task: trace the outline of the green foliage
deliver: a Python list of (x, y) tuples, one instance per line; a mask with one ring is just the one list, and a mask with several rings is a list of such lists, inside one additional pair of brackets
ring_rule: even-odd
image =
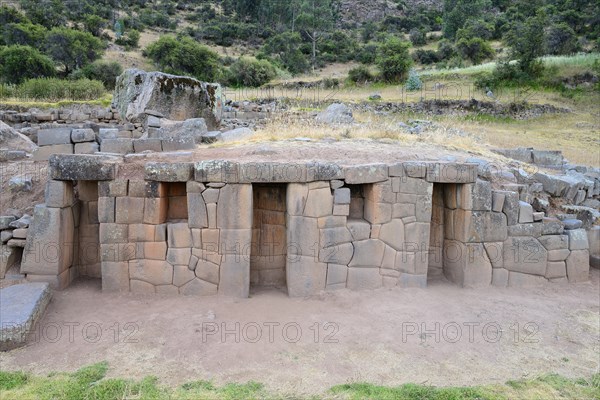
[(396, 37), (391, 37), (379, 47), (379, 52), (377, 60), (377, 64), (381, 72), (383, 79), (388, 82), (400, 82), (404, 80), (412, 64), (412, 60), (409, 54), (409, 50), (410, 44), (402, 41)]
[(269, 82), (277, 76), (277, 72), (274, 66), (267, 60), (258, 60), (245, 57), (241, 57), (231, 65), (229, 71), (228, 84), (238, 87), (259, 87)]
[(28, 379), (26, 374), (22, 372), (14, 372), (0, 371), (0, 391), (10, 390), (13, 389), (18, 388), (26, 384)]
[(26, 15), (33, 23), (42, 25), (49, 29), (60, 26), (64, 26), (67, 20), (67, 10), (62, 0), (45, 0), (41, 1), (33, 0), (20, 0), (20, 4)]
[(441, 60), (440, 59), (439, 56), (437, 52), (433, 50), (428, 50), (418, 49), (414, 54), (414, 56), (415, 60), (424, 65), (434, 64)]
[(38, 78), (28, 80), (19, 85), (12, 94), (15, 97), (32, 100), (43, 101), (76, 100), (94, 100), (98, 99), (104, 95), (105, 91), (104, 85), (99, 81), (95, 81), (87, 79), (71, 80), (64, 80), (53, 78)]
[(414, 28), (410, 30), (409, 34), (409, 38), (413, 46), (420, 46), (425, 45), (427, 41), (425, 32), (419, 29), (415, 28)]
[(366, 84), (375, 80), (375, 76), (372, 73), (367, 66), (360, 66), (350, 69), (348, 76), (348, 80), (354, 83)]
[(127, 30), (126, 34), (115, 40), (116, 44), (124, 46), (126, 49), (131, 50), (136, 48), (139, 46), (140, 32), (134, 29), (132, 29), (128, 31)]
[(454, 39), (459, 29), (463, 28), (469, 20), (478, 20), (484, 11), (490, 7), (490, 3), (489, 0), (444, 0), (444, 8), (443, 33), (446, 38)]
[(123, 68), (118, 62), (98, 60), (71, 74), (71, 79), (78, 79), (85, 78), (102, 82), (105, 88), (112, 91), (115, 87), (116, 79), (123, 72)]
[(91, 33), (93, 36), (100, 37), (102, 30), (107, 26), (107, 21), (100, 16), (91, 14), (84, 15), (84, 26), (87, 32)]
[(546, 40), (547, 53), (554, 55), (563, 55), (575, 53), (578, 49), (577, 36), (571, 27), (565, 23), (553, 24), (547, 31)]
[(510, 54), (511, 58), (517, 60), (518, 69), (525, 74), (533, 77), (539, 74), (543, 68), (538, 58), (544, 54), (545, 37), (544, 37), (545, 19), (543, 15), (537, 15), (536, 17), (530, 18), (525, 22), (516, 22), (504, 38), (510, 49)]
[(145, 55), (152, 59), (159, 69), (168, 73), (183, 75), (190, 75), (200, 80), (213, 82), (218, 81), (221, 77), (221, 71), (218, 54), (188, 37), (177, 37), (170, 35), (165, 35), (155, 42), (149, 45), (144, 51)]
[(63, 66), (67, 75), (72, 71), (78, 68), (82, 68), (100, 57), (103, 50), (103, 45), (100, 40), (89, 33), (66, 28), (53, 28), (48, 34), (46, 38), (46, 53), (57, 63)]
[(293, 74), (298, 74), (306, 71), (309, 67), (309, 63), (307, 57), (300, 49), (302, 39), (299, 33), (285, 32), (268, 39), (259, 53), (259, 57), (268, 58), (286, 70)]
[(44, 42), (47, 31), (45, 27), (27, 22), (23, 22), (19, 23), (12, 23), (8, 24), (3, 27), (3, 34), (0, 39), (0, 43), (3, 43), (8, 46), (13, 45), (24, 45), (39, 48)]
[(459, 53), (464, 57), (468, 59), (475, 65), (479, 64), (484, 60), (493, 58), (495, 54), (489, 43), (478, 37), (473, 38), (469, 39), (462, 38), (456, 43), (456, 47)]
[(452, 388), (438, 388), (431, 386), (424, 386), (412, 384), (407, 384), (397, 387), (392, 387), (378, 386), (367, 383), (353, 383), (334, 386), (330, 391), (334, 394), (344, 396), (344, 398), (353, 400), (366, 399), (388, 399), (417, 400), (486, 400), (494, 398), (484, 393), (481, 389), (464, 387)]
[(378, 51), (379, 44), (371, 42), (369, 42), (360, 49), (356, 55), (356, 60), (364, 64), (371, 64), (375, 63)]
[(56, 73), (53, 62), (47, 57), (39, 52), (38, 50), (28, 46), (15, 45), (6, 47), (0, 49), (0, 79), (5, 82), (18, 84), (27, 79), (42, 77), (53, 77)]
[(422, 89), (423, 84), (420, 78), (418, 73), (413, 69), (411, 69), (409, 73), (409, 76), (406, 82), (405, 87), (408, 91), (414, 91)]
[(312, 0), (306, 0), (300, 2), (299, 14), (296, 23), (298, 27), (309, 39), (311, 43), (311, 63), (314, 69), (317, 64), (317, 44), (325, 34), (333, 25), (333, 9), (332, 0), (322, 0), (318, 1)]
[(320, 43), (320, 53), (322, 61), (331, 62), (347, 62), (356, 59), (359, 48), (357, 41), (341, 30), (337, 30), (327, 35)]

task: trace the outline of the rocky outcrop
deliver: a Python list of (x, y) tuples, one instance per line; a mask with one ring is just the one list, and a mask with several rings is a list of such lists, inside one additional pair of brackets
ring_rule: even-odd
[(190, 77), (171, 75), (159, 72), (147, 72), (135, 69), (129, 69), (117, 78), (113, 99), (113, 103), (123, 118), (130, 122), (145, 122), (148, 115), (156, 115), (176, 121), (181, 121), (193, 118), (204, 118), (209, 128), (213, 129), (218, 127), (221, 115), (221, 102), (220, 85), (202, 82)]
[(0, 148), (8, 148), (12, 150), (21, 150), (29, 152), (33, 151), (37, 146), (28, 138), (24, 135), (18, 132), (3, 122), (0, 121)]

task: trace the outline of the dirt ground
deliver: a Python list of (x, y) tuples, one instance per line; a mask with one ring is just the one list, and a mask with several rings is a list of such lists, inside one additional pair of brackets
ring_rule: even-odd
[(509, 379), (526, 378), (554, 372), (571, 377), (589, 376), (600, 368), (600, 271), (592, 269), (590, 282), (578, 284), (555, 284), (529, 289), (461, 289), (443, 280), (431, 281), (427, 289), (385, 289), (364, 292), (336, 291), (305, 299), (291, 299), (277, 289), (254, 289), (249, 299), (235, 300), (216, 297), (168, 297), (102, 293), (98, 280), (79, 281), (63, 292), (56, 292), (44, 318), (32, 335), (29, 346), (0, 355), (0, 364), (3, 370), (19, 369), (44, 374), (53, 371), (71, 371), (88, 364), (105, 360), (110, 363), (110, 376), (137, 378), (155, 374), (163, 384), (177, 385), (190, 380), (211, 379), (218, 383), (256, 380), (277, 392), (302, 394), (321, 393), (333, 385), (356, 381), (393, 385), (409, 382), (437, 385), (469, 385), (504, 382)]

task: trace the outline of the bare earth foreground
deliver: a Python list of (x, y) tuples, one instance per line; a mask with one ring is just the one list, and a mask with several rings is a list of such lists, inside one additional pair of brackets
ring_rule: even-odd
[(477, 290), (462, 289), (442, 280), (432, 281), (427, 289), (385, 289), (363, 292), (338, 291), (307, 299), (292, 299), (278, 289), (255, 289), (249, 299), (235, 300), (216, 297), (168, 297), (102, 293), (99, 280), (79, 281), (63, 292), (56, 292), (44, 318), (27, 347), (0, 355), (2, 370), (19, 369), (41, 374), (57, 371), (72, 371), (88, 364), (105, 360), (110, 363), (110, 376), (138, 378), (148, 375), (157, 375), (163, 384), (175, 386), (184, 382), (201, 379), (222, 382), (260, 381), (273, 391), (298, 394), (321, 393), (336, 384), (357, 381), (394, 385), (410, 382), (438, 385), (469, 385), (504, 382), (509, 379), (534, 377), (551, 371), (570, 377), (588, 376), (598, 371), (600, 348), (600, 271), (592, 269), (590, 282), (578, 284), (553, 284), (529, 290), (491, 287)]

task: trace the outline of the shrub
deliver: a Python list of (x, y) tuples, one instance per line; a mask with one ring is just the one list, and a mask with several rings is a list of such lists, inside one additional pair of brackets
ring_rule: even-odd
[(359, 66), (354, 68), (349, 71), (348, 78), (351, 82), (358, 83), (365, 83), (374, 81), (375, 78), (367, 66)]
[(438, 43), (438, 47), (437, 54), (439, 60), (448, 60), (455, 56), (456, 54), (456, 50), (452, 43), (448, 40), (447, 39), (443, 39)]
[(3, 29), (3, 33), (2, 38), (5, 45), (24, 45), (39, 48), (44, 41), (47, 30), (44, 26), (28, 23), (12, 23), (7, 25)]
[(373, 64), (376, 60), (378, 48), (378, 43), (368, 43), (361, 48), (356, 57), (357, 61), (363, 64)]
[(106, 89), (110, 90), (114, 89), (117, 77), (123, 72), (123, 68), (119, 63), (112, 61), (113, 62), (99, 60), (92, 63), (81, 69), (74, 72), (71, 77), (76, 79), (85, 78), (93, 80), (101, 81)]
[(421, 46), (426, 44), (426, 36), (425, 32), (419, 29), (415, 28), (414, 28), (410, 30), (409, 34), (409, 38), (413, 46)]
[(145, 49), (144, 54), (153, 60), (160, 69), (168, 73), (183, 75), (190, 75), (200, 80), (207, 81), (218, 81), (221, 77), (221, 68), (219, 64), (219, 57), (217, 53), (187, 37), (175, 37), (171, 35), (167, 35), (162, 37), (157, 41), (151, 44)]
[(124, 46), (125, 48), (129, 50), (137, 48), (139, 44), (140, 34), (138, 30), (132, 29), (122, 36), (115, 40), (116, 44)]
[(36, 78), (24, 82), (17, 88), (16, 93), (20, 98), (42, 101), (77, 100), (83, 101), (88, 100), (94, 100), (103, 96), (105, 92), (102, 82), (86, 79), (74, 80), (72, 81), (53, 78)]
[(438, 54), (438, 53), (432, 50), (426, 50), (418, 49), (414, 54), (414, 58), (420, 63), (424, 65), (427, 65), (436, 63), (439, 61)]
[(410, 44), (402, 41), (396, 37), (392, 37), (380, 46), (377, 60), (377, 64), (381, 71), (383, 79), (389, 82), (398, 82), (404, 80), (412, 64), (412, 60), (409, 54), (409, 50)]
[(421, 80), (417, 72), (413, 69), (411, 69), (409, 73), (409, 76), (406, 82), (405, 87), (408, 91), (414, 91), (419, 90), (421, 89), (423, 85)]
[(495, 54), (489, 43), (480, 38), (475, 37), (471, 39), (461, 39), (457, 42), (456, 46), (458, 50), (463, 57), (467, 58), (474, 64), (480, 64), (483, 60), (487, 59), (492, 58)]
[(51, 60), (36, 49), (26, 46), (15, 45), (6, 47), (0, 50), (0, 76), (5, 82), (12, 83), (19, 83), (27, 79), (42, 77), (53, 77), (56, 73), (55, 66)]
[(274, 66), (267, 60), (259, 60), (243, 57), (241, 57), (230, 66), (228, 84), (235, 86), (259, 87), (273, 79), (277, 76), (277, 72)]
[(572, 28), (565, 23), (562, 23), (553, 25), (547, 30), (546, 41), (547, 53), (557, 55), (562, 55), (575, 53), (578, 49), (577, 37)]
[(309, 64), (307, 55), (301, 51), (302, 39), (299, 33), (287, 32), (274, 36), (266, 41), (259, 54), (258, 58), (268, 58), (287, 70), (293, 74), (303, 73), (309, 69)]

